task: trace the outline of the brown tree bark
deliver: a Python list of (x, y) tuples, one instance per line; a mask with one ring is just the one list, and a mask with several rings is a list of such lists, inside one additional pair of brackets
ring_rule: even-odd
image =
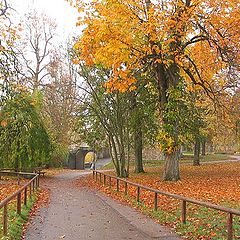
[[(156, 76), (158, 84), (160, 110), (161, 114), (165, 111), (167, 111), (166, 107), (165, 106), (168, 101), (168, 96), (167, 98), (169, 88), (172, 87), (176, 88), (180, 80), (179, 71), (179, 70), (176, 64), (172, 64), (172, 65), (168, 70), (173, 74), (169, 75), (164, 69), (164, 68), (163, 64), (158, 64), (156, 68)], [(180, 146), (178, 146), (178, 124), (177, 120), (173, 123), (174, 125), (174, 133), (172, 137), (173, 137), (175, 143), (177, 143), (173, 145), (177, 146), (174, 151), (170, 154), (165, 154), (165, 162), (163, 178), (166, 181), (178, 181), (180, 178), (179, 164), (180, 154)], [(163, 120), (163, 124), (169, 124), (168, 120), (163, 117), (162, 122)]]
[(135, 152), (135, 173), (139, 173), (144, 172), (143, 166), (142, 151), (143, 146), (142, 131), (140, 126), (135, 128), (135, 144), (134, 148)]
[(164, 173), (163, 177), (164, 181), (176, 181), (180, 180), (179, 163), (180, 153), (180, 149), (178, 149), (173, 152), (174, 153), (169, 154), (165, 154), (165, 160)]
[(204, 156), (206, 155), (206, 141), (205, 138), (202, 142), (202, 154), (201, 152), (202, 156)]
[(134, 131), (134, 148), (135, 166), (135, 173), (139, 173), (144, 172), (143, 165), (142, 153), (143, 145), (143, 140), (142, 125), (140, 117), (138, 114), (138, 109), (136, 96), (134, 94), (131, 99), (132, 105), (132, 109), (134, 113), (134, 127), (133, 125)]
[(201, 143), (199, 139), (197, 138), (195, 139), (194, 150), (194, 158), (193, 165), (195, 166), (199, 166), (200, 164), (200, 147)]

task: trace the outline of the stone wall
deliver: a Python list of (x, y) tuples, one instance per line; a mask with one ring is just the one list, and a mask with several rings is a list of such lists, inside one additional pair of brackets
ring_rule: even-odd
[(150, 148), (144, 148), (143, 151), (143, 160), (163, 160), (163, 156), (161, 151), (159, 149), (152, 147), (153, 148), (148, 147)]

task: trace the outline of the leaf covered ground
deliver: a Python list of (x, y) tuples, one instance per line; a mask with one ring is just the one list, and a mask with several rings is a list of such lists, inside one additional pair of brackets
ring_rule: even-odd
[(1, 201), (7, 197), (11, 195), (19, 189), (26, 183), (29, 181), (25, 179), (20, 179), (19, 185), (17, 178), (15, 178), (1, 177), (0, 182), (0, 201)]
[[(16, 212), (16, 199), (14, 199), (9, 203), (8, 208), (8, 236), (3, 236), (3, 231), (2, 220), (0, 222), (0, 239), (3, 240), (15, 239), (16, 240), (24, 239), (24, 233), (28, 225), (32, 218), (37, 212), (40, 207), (44, 205), (48, 204), (49, 198), (49, 190), (46, 188), (41, 188), (33, 195), (31, 199), (28, 190), (28, 197), (27, 206), (23, 206), (23, 193), (22, 196), (22, 211), (20, 216)], [(18, 186), (18, 180), (15, 178), (2, 177), (0, 181), (0, 202), (6, 198), (10, 196), (19, 189), (25, 184), (30, 180), (28, 179), (21, 179)], [(0, 219), (2, 219), (3, 212), (1, 211), (4, 209), (0, 209)]]
[[(146, 173), (140, 174), (131, 173), (128, 180), (134, 182), (164, 191), (179, 194), (187, 197), (209, 202), (224, 206), (235, 208), (240, 210), (240, 162), (233, 163), (208, 164), (197, 167), (186, 165), (181, 165), (181, 180), (177, 182), (163, 182), (161, 179), (163, 167), (146, 168)], [(227, 239), (227, 234), (226, 229), (227, 215), (221, 212), (200, 207), (190, 204), (187, 207), (187, 225), (182, 225), (180, 221), (181, 213), (181, 203), (177, 200), (162, 196), (158, 196), (158, 211), (153, 211), (154, 194), (143, 190), (140, 195), (140, 203), (136, 203), (136, 188), (132, 187), (128, 189), (129, 195), (125, 197), (123, 184), (120, 184), (120, 194), (116, 190), (116, 183), (112, 181), (112, 188), (110, 189), (108, 185), (96, 184), (89, 175), (83, 180), (79, 180), (77, 184), (80, 186), (88, 185), (90, 187), (96, 188), (106, 193), (112, 197), (137, 208), (153, 217), (162, 224), (167, 225), (175, 229), (181, 235), (186, 237), (186, 239)], [(234, 216), (234, 233), (235, 239), (240, 239), (240, 217)], [(111, 175), (114, 173), (106, 173)]]

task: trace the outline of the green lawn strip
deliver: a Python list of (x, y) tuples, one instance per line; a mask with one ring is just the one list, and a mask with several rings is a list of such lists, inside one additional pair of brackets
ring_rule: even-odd
[[(228, 160), (232, 158), (231, 155), (225, 154), (208, 154), (205, 156), (201, 156), (200, 159), (200, 163), (203, 162), (208, 162), (221, 161)], [(144, 167), (149, 167), (160, 166), (164, 164), (164, 161), (162, 160), (156, 160), (144, 159), (143, 162)], [(193, 154), (192, 153), (184, 154), (180, 160), (180, 163), (193, 163)], [(113, 162), (111, 162), (109, 163), (100, 169), (105, 170), (114, 169), (114, 165)], [(130, 161), (130, 167), (134, 167), (134, 161)]]
[(20, 215), (16, 213), (16, 202), (13, 202), (8, 205), (8, 232), (7, 236), (3, 236), (3, 226), (2, 217), (3, 209), (1, 209), (0, 214), (0, 220), (1, 218), (0, 225), (0, 240), (20, 240), (22, 235), (23, 227), (23, 225), (27, 222), (31, 209), (33, 206), (38, 196), (34, 195), (33, 194), (32, 198), (27, 201), (27, 205), (22, 205), (21, 213)]
[[(160, 224), (164, 225), (169, 226), (174, 229), (175, 232), (181, 236), (185, 237), (192, 240), (199, 239), (209, 239), (206, 237), (211, 237), (212, 240), (222, 240), (227, 239), (227, 214), (216, 210), (190, 204), (187, 205), (187, 220), (186, 224), (181, 223), (181, 213), (180, 204), (176, 207), (176, 211), (167, 211), (161, 210), (161, 206), (159, 206), (157, 212), (148, 206), (146, 206), (143, 201), (137, 202), (135, 197), (127, 195), (128, 196), (123, 195), (123, 198), (135, 208), (137, 208), (146, 214), (157, 220)], [(234, 233), (234, 239), (238, 239), (240, 236), (240, 217), (234, 215), (233, 227)], [(227, 203), (221, 205), (224, 206), (231, 207), (236, 209), (240, 209), (240, 205)], [(111, 190), (116, 194), (123, 194), (116, 191), (117, 190)]]
[(103, 170), (114, 169), (114, 165), (112, 161), (110, 162), (104, 166), (100, 168)]
[[(215, 153), (217, 154), (208, 154), (204, 156), (200, 156), (200, 162), (219, 161), (228, 160), (232, 158), (232, 156), (228, 154), (219, 154)], [(193, 154), (186, 154), (184, 153), (182, 158), (181, 158), (180, 162), (193, 162), (194, 156)]]

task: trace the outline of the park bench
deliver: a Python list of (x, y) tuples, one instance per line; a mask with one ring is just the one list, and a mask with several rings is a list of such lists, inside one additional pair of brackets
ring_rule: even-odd
[(42, 175), (44, 178), (44, 174), (45, 176), (46, 171), (44, 171), (45, 167), (35, 167), (33, 170), (33, 172), (39, 174), (40, 177)]

